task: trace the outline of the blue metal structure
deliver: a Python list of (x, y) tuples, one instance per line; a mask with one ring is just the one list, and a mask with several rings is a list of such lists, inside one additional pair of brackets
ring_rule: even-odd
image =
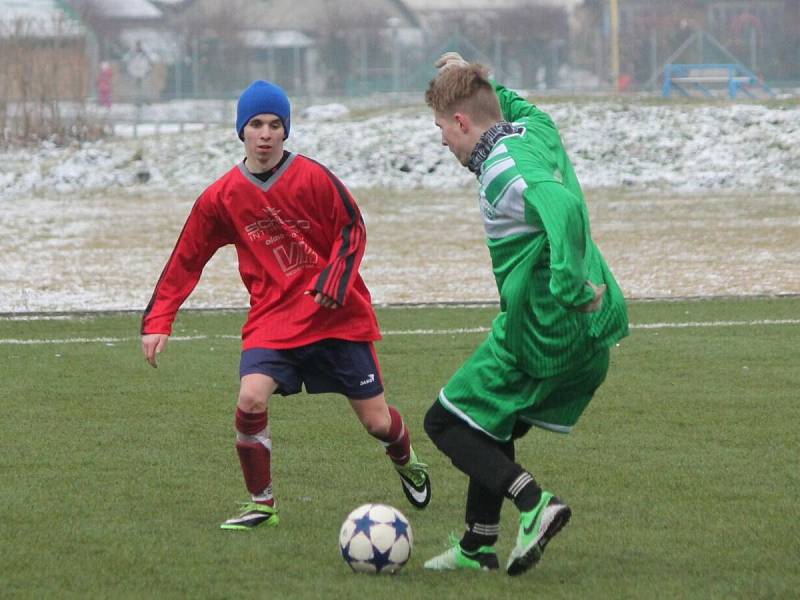
[(686, 97), (691, 96), (693, 92), (698, 92), (707, 97), (714, 97), (712, 90), (721, 86), (726, 86), (728, 98), (735, 99), (740, 91), (753, 99), (752, 89), (759, 89), (774, 97), (774, 92), (752, 72), (742, 65), (737, 63), (721, 64), (683, 64), (667, 63), (664, 69), (664, 78), (662, 92), (663, 97), (669, 98), (673, 90)]

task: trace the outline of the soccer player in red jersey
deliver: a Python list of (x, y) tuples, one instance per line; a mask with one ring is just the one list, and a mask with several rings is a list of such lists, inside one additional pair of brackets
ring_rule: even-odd
[(240, 514), (222, 523), (221, 528), (239, 530), (278, 523), (270, 469), (272, 450), (268, 413), (271, 396), (297, 394), (303, 385), (308, 393), (338, 393), (346, 396), (366, 431), (382, 443), (400, 478), (407, 500), (420, 509), (430, 502), (430, 482), (426, 465), (418, 460), (410, 444), (408, 430), (398, 409), (387, 404), (373, 343), (381, 337), (369, 292), (358, 271), (366, 245), (365, 227), (357, 204), (344, 184), (326, 167), (307, 157), (283, 149), (290, 130), (290, 102), (284, 91), (274, 83), (257, 79), (241, 94), (237, 106), (236, 132), (244, 143), (245, 159), (213, 183), (197, 198), (142, 318), (142, 347), (147, 363), (156, 368), (157, 355), (165, 349), (177, 311), (199, 281), (203, 268), (219, 248), (232, 243), (236, 248), (241, 278), (250, 295), (250, 311), (242, 330), (243, 348), (240, 364), (240, 388), (235, 418), (236, 448), (251, 501), (245, 503)]

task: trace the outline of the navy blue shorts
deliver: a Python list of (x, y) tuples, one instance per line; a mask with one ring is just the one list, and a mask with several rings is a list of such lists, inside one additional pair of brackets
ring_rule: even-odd
[(384, 389), (374, 345), (370, 342), (356, 342), (337, 339), (325, 339), (308, 345), (289, 349), (278, 349), (256, 348), (243, 351), (240, 364), (240, 377), (250, 374), (262, 374), (273, 378), (278, 384), (277, 394), (288, 395), (299, 393), (303, 385), (308, 393), (338, 393), (353, 399), (367, 399), (382, 393)]

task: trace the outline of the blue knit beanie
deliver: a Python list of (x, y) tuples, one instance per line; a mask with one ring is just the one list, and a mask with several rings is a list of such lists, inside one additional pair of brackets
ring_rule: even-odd
[(247, 123), (255, 116), (261, 114), (273, 114), (279, 117), (284, 127), (284, 139), (288, 138), (290, 127), (290, 114), (291, 110), (289, 100), (283, 89), (274, 83), (262, 80), (255, 80), (242, 93), (238, 100), (237, 107), (236, 130), (239, 138), (243, 140), (243, 130)]

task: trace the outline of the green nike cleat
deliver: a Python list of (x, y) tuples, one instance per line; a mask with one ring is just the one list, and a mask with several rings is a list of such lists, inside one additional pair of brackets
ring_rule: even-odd
[(571, 516), (571, 508), (549, 492), (543, 491), (538, 505), (532, 510), (520, 513), (520, 523), (516, 543), (509, 557), (507, 568), (507, 573), (513, 576), (522, 574), (540, 561), (547, 544), (567, 523)]
[(394, 465), (400, 477), (404, 493), (409, 502), (415, 507), (419, 509), (423, 509), (429, 504), (431, 497), (431, 486), (428, 471), (428, 465), (423, 463), (418, 460), (413, 449), (411, 449), (409, 461), (404, 465)]
[(482, 546), (475, 552), (468, 553), (462, 549), (458, 540), (452, 535), (450, 541), (452, 546), (443, 553), (425, 562), (423, 567), (426, 569), (442, 571), (447, 570), (465, 569), (478, 570), (495, 570), (499, 568), (499, 564), (496, 552), (493, 546)]
[(250, 530), (264, 524), (267, 526), (277, 526), (280, 521), (275, 508), (271, 506), (250, 502), (246, 502), (242, 504), (242, 512), (237, 516), (227, 520), (219, 526), (221, 529), (232, 530)]

